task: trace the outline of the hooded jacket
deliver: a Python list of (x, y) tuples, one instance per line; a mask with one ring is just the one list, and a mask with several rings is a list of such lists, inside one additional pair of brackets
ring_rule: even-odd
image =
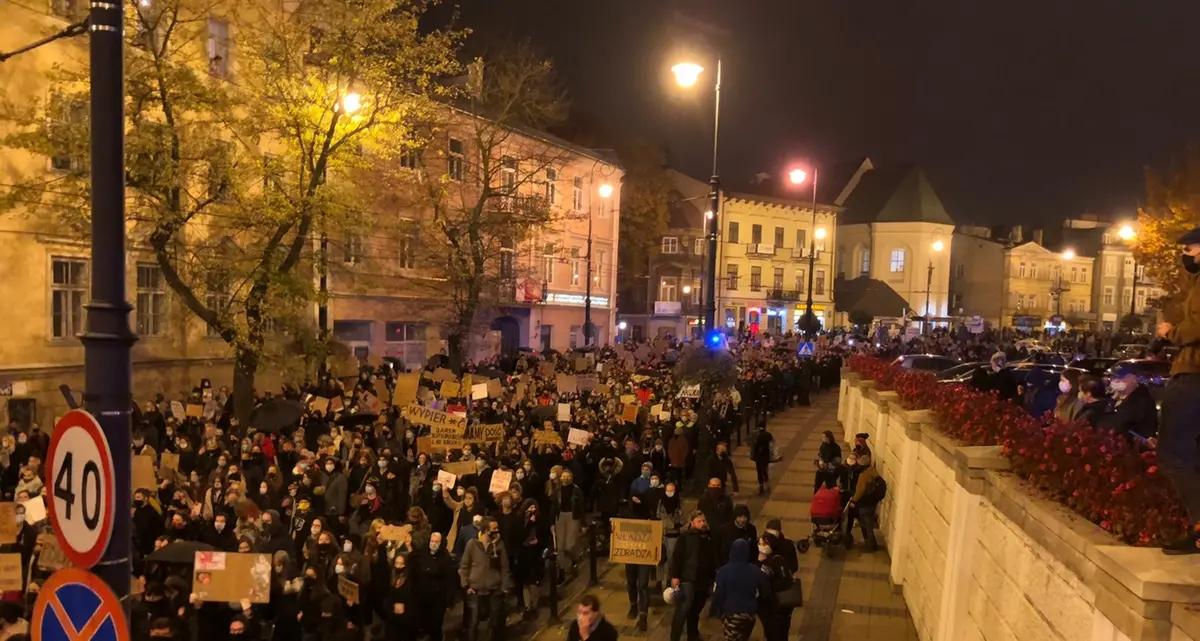
[(738, 614), (758, 614), (758, 598), (769, 597), (772, 593), (769, 578), (761, 569), (749, 562), (750, 545), (742, 538), (734, 542), (728, 561), (717, 573), (712, 605), (712, 612), (719, 616)]

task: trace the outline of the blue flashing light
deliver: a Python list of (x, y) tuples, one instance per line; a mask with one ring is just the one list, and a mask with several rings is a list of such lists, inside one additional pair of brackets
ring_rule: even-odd
[(723, 336), (720, 331), (714, 330), (709, 332), (706, 337), (706, 342), (710, 347), (714, 348), (721, 347)]

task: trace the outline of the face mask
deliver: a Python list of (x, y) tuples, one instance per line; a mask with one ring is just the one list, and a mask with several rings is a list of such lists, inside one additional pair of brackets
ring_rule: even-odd
[(1071, 388), (1070, 386), (1070, 382), (1066, 380), (1061, 380), (1059, 383), (1059, 389), (1061, 393), (1065, 394), (1069, 392)]
[(337, 565), (336, 567), (335, 565), (335, 573), (339, 575), (343, 574), (345, 570), (345, 567), (341, 565)]
[(434, 484), (433, 487), (433, 492), (436, 493), (440, 493), (442, 489), (440, 485), (438, 484)]
[(367, 488), (365, 492), (368, 496), (374, 496), (375, 494), (375, 489), (373, 488)]
[(667, 497), (674, 497), (675, 495), (675, 491), (673, 490), (667, 490), (665, 493)]
[(26, 518), (24, 513), (16, 513), (14, 517), (14, 521), (19, 525), (25, 522)]
[(405, 432), (406, 440), (407, 440), (411, 441), (414, 436), (413, 431), (409, 430)]
[(462, 497), (465, 495), (465, 490), (462, 488), (458, 488), (456, 492), (457, 496)]
[(311, 536), (315, 538), (316, 537), (318, 537), (321, 531), (320, 528), (312, 528), (310, 531)]
[(333, 473), (335, 466), (331, 464), (325, 466), (325, 469), (327, 473)]
[(649, 478), (649, 477), (651, 473), (650, 471), (643, 471), (640, 475), (644, 478)]
[(385, 461), (379, 461), (377, 464), (380, 469), (385, 469), (387, 466), (387, 462)]
[(430, 541), (429, 548), (431, 553), (435, 553), (439, 550), (440, 546), (440, 541)]
[(661, 482), (660, 481), (656, 479), (652, 479), (650, 483), (650, 487), (657, 488), (661, 486)]
[(758, 548), (759, 553), (764, 555), (768, 555), (771, 551), (770, 547), (766, 546), (761, 546), (761, 544)]
[(1124, 392), (1127, 388), (1127, 383), (1123, 381), (1112, 381), (1110, 385), (1111, 389), (1115, 392)]
[(222, 522), (218, 522), (214, 524), (214, 526), (217, 532), (221, 532), (225, 529), (226, 523)]
[(353, 551), (353, 543), (348, 541), (344, 543), (343, 548), (344, 552), (348, 553)]

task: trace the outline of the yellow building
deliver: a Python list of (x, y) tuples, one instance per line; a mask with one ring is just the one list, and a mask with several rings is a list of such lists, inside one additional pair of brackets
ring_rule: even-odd
[[(795, 199), (739, 192), (723, 192), (719, 217), (720, 233), (717, 262), (717, 324), (728, 332), (755, 327), (764, 332), (779, 333), (795, 330), (806, 309), (811, 271), (813, 311), (824, 328), (833, 324), (832, 288), (834, 275), (832, 249), (835, 245), (838, 208), (818, 204), (815, 219), (811, 199), (804, 199), (802, 189)], [(703, 203), (709, 188), (707, 184), (674, 172), (676, 189), (688, 198)], [(810, 249), (815, 241), (816, 255), (810, 261)], [(763, 184), (763, 191), (772, 190), (770, 185)], [(696, 238), (693, 243), (703, 243), (703, 238)]]

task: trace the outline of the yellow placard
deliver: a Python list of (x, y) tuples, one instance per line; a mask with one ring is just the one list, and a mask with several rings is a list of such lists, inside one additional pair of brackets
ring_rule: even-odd
[(646, 520), (613, 518), (611, 522), (612, 530), (610, 554), (610, 562), (627, 564), (656, 566), (660, 563), (663, 543), (663, 525), (661, 520)]

